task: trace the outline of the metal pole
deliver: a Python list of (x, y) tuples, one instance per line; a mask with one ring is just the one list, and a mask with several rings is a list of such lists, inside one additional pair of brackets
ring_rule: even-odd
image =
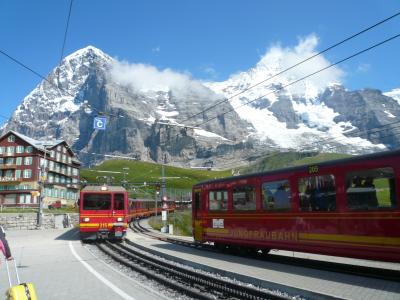
[(44, 190), (44, 182), (46, 178), (46, 156), (47, 150), (45, 145), (44, 147), (44, 161), (42, 165), (39, 158), (39, 162), (40, 166), (39, 171), (39, 197), (39, 209), (38, 213), (37, 224), (38, 228), (42, 228), (43, 218), (43, 206), (44, 196), (43, 198)]

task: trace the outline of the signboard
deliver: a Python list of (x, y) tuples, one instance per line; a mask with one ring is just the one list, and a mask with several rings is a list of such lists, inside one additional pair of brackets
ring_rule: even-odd
[(212, 224), (213, 228), (224, 228), (224, 219), (212, 219)]
[(94, 118), (93, 129), (104, 130), (106, 129), (106, 124), (107, 120), (106, 117), (96, 117)]
[(162, 211), (162, 221), (167, 221), (167, 211)]

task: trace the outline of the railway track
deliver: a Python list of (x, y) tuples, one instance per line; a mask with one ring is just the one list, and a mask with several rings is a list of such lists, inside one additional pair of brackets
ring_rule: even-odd
[[(251, 256), (252, 258), (264, 260), (271, 262), (290, 265), (293, 265), (306, 268), (311, 268), (326, 271), (349, 274), (359, 276), (386, 280), (400, 282), (400, 271), (394, 270), (363, 266), (348, 264), (323, 261), (292, 257), (268, 254), (252, 253), (254, 254), (243, 254), (246, 256)], [(139, 222), (134, 222), (129, 226), (134, 232), (143, 234), (149, 237), (171, 243), (177, 244), (188, 247), (200, 249), (206, 251), (220, 252), (210, 245), (198, 243), (170, 237), (160, 234), (155, 233), (141, 226)]]
[(105, 242), (96, 244), (102, 251), (120, 263), (137, 271), (158, 282), (184, 294), (197, 299), (252, 299), (256, 300), (263, 299), (294, 299), (282, 294), (263, 290), (218, 278), (203, 272), (180, 266), (173, 262), (170, 262), (162, 258), (147, 254), (140, 250), (135, 248), (132, 244), (120, 244)]

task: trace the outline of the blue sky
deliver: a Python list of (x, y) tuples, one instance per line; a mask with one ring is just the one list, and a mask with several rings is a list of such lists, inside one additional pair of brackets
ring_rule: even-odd
[[(218, 81), (226, 80), (230, 75), (253, 67), (273, 44), (283, 47), (295, 47), (300, 38), (314, 34), (319, 40), (316, 50), (321, 50), (362, 29), (400, 11), (400, 1), (341, 0), (335, 1), (291, 1), (287, 0), (271, 1), (208, 0), (196, 1), (153, 1), (121, 0), (117, 1), (95, 0), (74, 0), (64, 56), (88, 45), (97, 47), (113, 57), (133, 63), (142, 63), (154, 66), (161, 70), (168, 68), (178, 72), (188, 72), (195, 79)], [(45, 77), (59, 63), (70, 0), (39, 0), (33, 1), (5, 0), (0, 2), (0, 49), (24, 63)], [(400, 38), (356, 58), (340, 66), (344, 73), (344, 84), (350, 89), (372, 87), (387, 91), (400, 87)], [(0, 115), (9, 117), (27, 94), (42, 80), (0, 54)], [(400, 32), (400, 16), (328, 53), (324, 57), (332, 63)], [(6, 120), (0, 117), (0, 125)]]

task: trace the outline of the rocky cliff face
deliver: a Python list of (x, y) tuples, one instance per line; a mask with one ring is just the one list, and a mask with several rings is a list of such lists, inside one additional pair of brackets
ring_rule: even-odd
[[(3, 129), (3, 132), (12, 129), (37, 139), (46, 138), (64, 138), (78, 154), (84, 164), (96, 163), (105, 159), (104, 154), (123, 155), (142, 160), (169, 163), (187, 166), (194, 162), (199, 165), (217, 153), (222, 154), (219, 145), (235, 145), (249, 134), (246, 121), (241, 120), (237, 114), (224, 115), (206, 124), (203, 131), (182, 126), (168, 126), (167, 123), (179, 124), (179, 120), (184, 120), (201, 111), (218, 100), (212, 91), (201, 85), (201, 91), (187, 89), (184, 94), (172, 90), (164, 91), (139, 91), (118, 83), (110, 77), (110, 69), (115, 60), (94, 47), (87, 47), (65, 58), (60, 66), (56, 69), (26, 97)], [(107, 131), (93, 130), (93, 120), (95, 116), (103, 116), (107, 118)], [(206, 112), (189, 120), (185, 125), (194, 125), (214, 116)], [(221, 106), (222, 111), (232, 107), (228, 103)], [(238, 148), (252, 148), (251, 143)]]
[[(400, 122), (400, 104), (391, 94), (385, 96), (378, 90), (347, 91), (342, 85), (332, 85), (317, 93), (313, 87), (308, 84), (307, 93), (299, 94), (280, 88), (288, 81), (279, 77), (269, 84), (265, 84), (217, 105), (215, 109), (203, 111), (209, 107), (249, 87), (277, 71), (263, 62), (247, 72), (236, 75), (224, 82), (203, 84), (186, 78), (184, 87), (171, 85), (150, 88), (136, 85), (132, 85), (113, 75), (113, 69), (118, 62), (98, 49), (90, 46), (68, 56), (23, 101), (6, 125), (2, 127), (3, 132), (11, 129), (37, 139), (62, 138), (68, 142), (86, 165), (99, 162), (112, 155), (120, 155), (148, 161), (163, 162), (183, 166), (200, 166), (211, 161), (229, 167), (270, 151), (293, 149), (301, 151), (366, 152), (398, 147), (400, 141), (395, 128), (389, 127), (385, 130), (370, 131), (371, 128), (385, 128), (385, 124)], [(107, 117), (107, 130), (93, 130), (93, 118), (100, 115)], [(202, 128), (192, 128), (200, 123)]]

